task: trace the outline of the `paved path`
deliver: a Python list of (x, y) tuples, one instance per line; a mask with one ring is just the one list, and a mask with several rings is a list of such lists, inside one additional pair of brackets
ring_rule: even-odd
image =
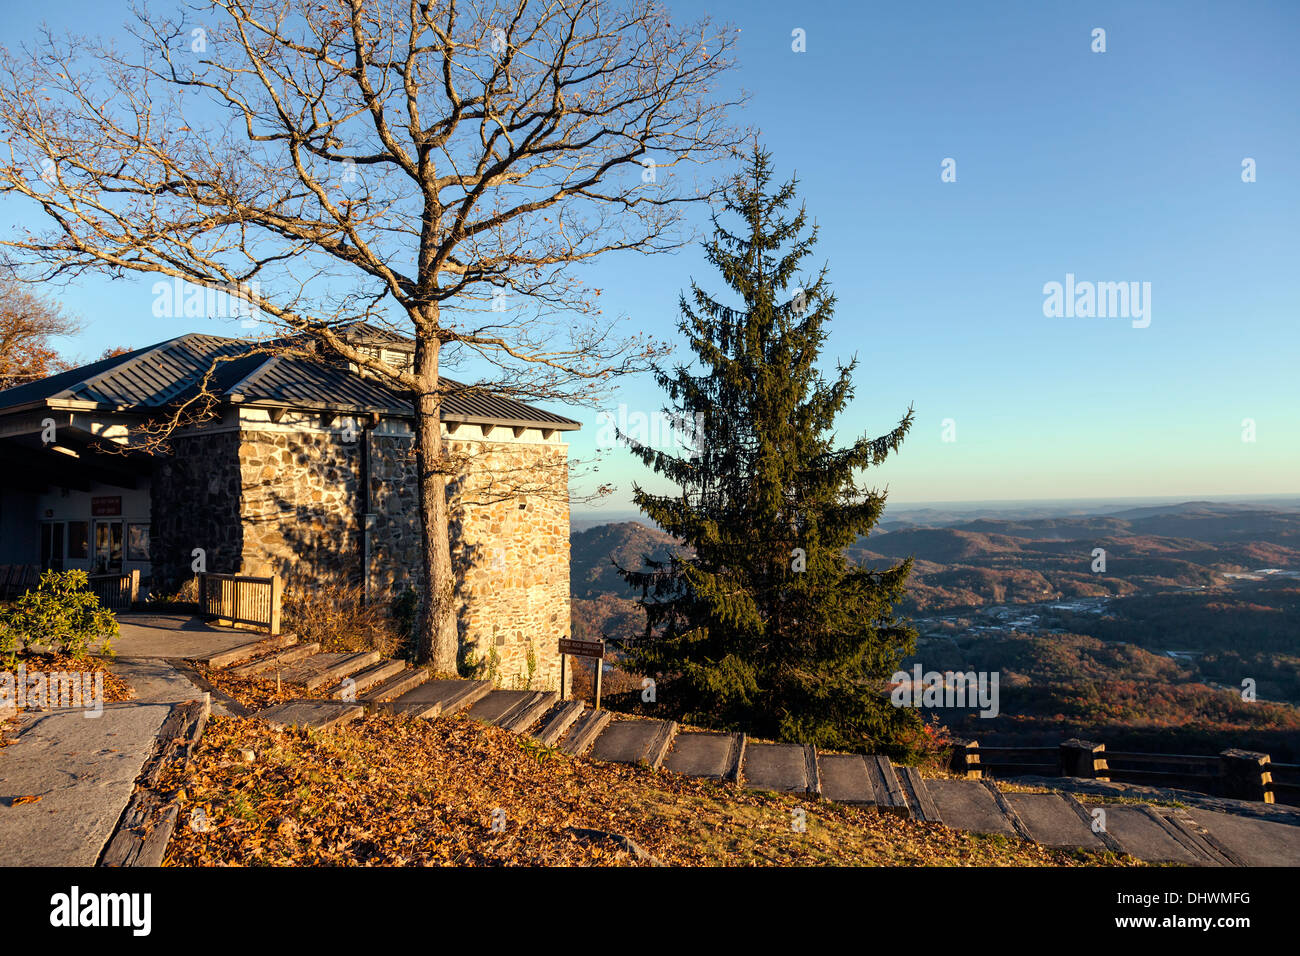
[[(105, 705), (101, 716), (89, 719), (82, 708), (22, 715), (16, 740), (0, 750), (0, 865), (61, 865), (94, 866), (133, 792), (136, 779), (153, 748), (156, 734), (172, 706), (162, 703), (118, 703)], [(28, 803), (22, 798), (40, 797)]]
[(249, 631), (216, 627), (191, 614), (183, 613), (124, 612), (117, 614), (121, 635), (114, 643), (115, 654), (123, 658), (204, 658), (255, 639), (257, 635)]
[(12, 744), (0, 749), (0, 865), (94, 866), (113, 832), (131, 796), (144, 763), (152, 752), (159, 729), (175, 703), (203, 698), (203, 691), (186, 676), (184, 657), (210, 655), (249, 641), (249, 632), (211, 627), (188, 614), (120, 614), (121, 639), (115, 643), (116, 658), (105, 659), (109, 668), (129, 684), (137, 695), (133, 701), (105, 704), (101, 716), (88, 718), (83, 708), (22, 712)]

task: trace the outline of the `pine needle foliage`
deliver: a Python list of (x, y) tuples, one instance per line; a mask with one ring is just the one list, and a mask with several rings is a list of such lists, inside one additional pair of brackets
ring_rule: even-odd
[[(835, 304), (824, 267), (800, 286), (801, 268), (818, 239), (802, 204), (795, 213), (797, 179), (774, 187), (771, 154), (756, 143), (743, 170), (727, 189), (705, 254), (739, 305), (731, 306), (694, 283), (680, 301), (679, 328), (696, 359), (692, 367), (655, 368), (656, 379), (668, 396), (668, 415), (693, 429), (691, 447), (678, 454), (622, 436), (639, 458), (678, 489), (662, 496), (635, 487), (634, 502), (652, 521), (687, 546), (664, 560), (645, 560), (640, 570), (618, 569), (640, 593), (647, 620), (645, 633), (627, 649), (631, 666), (656, 678), (656, 702), (687, 722), (830, 748), (899, 753), (918, 732), (917, 713), (892, 707), (884, 683), (915, 644), (915, 632), (893, 615), (911, 568), (910, 560), (882, 571), (853, 566), (844, 550), (871, 530), (882, 514), (886, 494), (860, 487), (863, 472), (898, 450), (914, 419), (911, 408), (890, 432), (837, 448), (834, 423), (853, 396), (854, 357), (827, 380), (816, 367)], [(734, 228), (723, 225), (723, 215), (740, 219)]]

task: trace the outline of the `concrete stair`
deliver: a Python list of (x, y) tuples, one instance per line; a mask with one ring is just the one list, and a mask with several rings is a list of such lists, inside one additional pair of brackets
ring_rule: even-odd
[(746, 745), (746, 735), (738, 733), (722, 733), (697, 732), (677, 734), (673, 740), (671, 749), (665, 758), (662, 765), (665, 769), (691, 776), (724, 780), (734, 782), (738, 779)]
[(631, 764), (644, 763), (655, 769), (660, 766), (677, 732), (678, 725), (673, 721), (650, 720), (611, 720), (594, 741), (591, 754), (593, 759)]
[[(472, 706), (492, 691), (491, 681), (486, 680), (434, 679), (425, 682), (401, 694), (380, 706), (383, 711), (413, 714), (419, 716), (432, 716), (452, 714)], [(431, 713), (427, 712), (430, 707), (437, 708)]]
[(816, 765), (815, 751), (811, 748), (796, 744), (750, 742), (746, 748), (739, 781), (745, 788), (782, 793), (820, 794), (819, 772), (811, 772)]
[(579, 700), (571, 700), (560, 704), (550, 715), (539, 729), (531, 735), (534, 740), (546, 746), (555, 746), (567, 731), (582, 715), (585, 709), (585, 703)]
[(284, 650), (261, 657), (226, 669), (231, 676), (242, 678), (248, 678), (279, 671), (320, 653), (319, 643), (296, 644)]
[(423, 667), (404, 669), (394, 676), (375, 685), (358, 699), (371, 710), (376, 710), (375, 705), (392, 700), (404, 693), (417, 687), (429, 680), (429, 672)]
[(548, 713), (560, 697), (556, 691), (537, 691), (529, 700), (506, 719), (501, 720), (498, 724), (502, 729), (512, 732), (521, 734), (536, 724)]
[(318, 690), (369, 667), (380, 660), (380, 654), (376, 652), (346, 653), (334, 653), (322, 652), (287, 667), (279, 673), (284, 682), (302, 685), (309, 692)]
[[(812, 746), (751, 741), (742, 733), (682, 732), (674, 721), (627, 718), (589, 709), (580, 701), (559, 701), (557, 692), (494, 689), (488, 680), (430, 679), (427, 671), (371, 653), (323, 654), (317, 644), (298, 645), (292, 635), (242, 644), (208, 660), (238, 677), (278, 672), (281, 679), (327, 696), (281, 703), (255, 714), (279, 727), (297, 726), (325, 730), (354, 721), (368, 710), (430, 718), (463, 712), (472, 718), (531, 738), (568, 754), (668, 770), (690, 776), (737, 783), (746, 788), (843, 802), (959, 830), (1025, 839), (1047, 847), (1125, 853), (1147, 861), (1198, 866), (1300, 865), (1300, 826), (1208, 810), (1081, 800), (1070, 792), (1003, 793), (990, 780), (926, 779), (914, 767), (896, 766), (884, 756), (817, 752)], [(352, 692), (356, 700), (339, 699)]]
[(327, 696), (334, 699), (355, 700), (366, 691), (400, 674), (404, 673), (407, 669), (405, 662), (382, 658), (380, 661), (343, 679), (326, 692)]
[(591, 710), (582, 715), (560, 741), (559, 746), (562, 752), (575, 756), (583, 755), (611, 721), (612, 716), (608, 710)]
[(282, 634), (239, 645), (208, 657), (199, 659), (199, 662), (214, 668), (225, 669), (263, 655), (287, 648), (297, 643), (297, 637), (292, 634)]
[(364, 714), (364, 708), (354, 703), (322, 700), (298, 700), (277, 704), (253, 715), (269, 722), (273, 727), (282, 728), (297, 726), (317, 730), (328, 730), (355, 720)]

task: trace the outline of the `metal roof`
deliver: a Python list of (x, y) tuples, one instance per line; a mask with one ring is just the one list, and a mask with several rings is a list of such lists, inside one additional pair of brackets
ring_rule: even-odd
[[(410, 398), (342, 364), (274, 353), (274, 343), (262, 346), (242, 340), (193, 333), (0, 392), (0, 414), (23, 405), (68, 402), (87, 403), (100, 409), (146, 413), (194, 396), (210, 369), (209, 390), (230, 403), (339, 411), (375, 412), (404, 417), (413, 416)], [(581, 427), (577, 421), (443, 377), (444, 395), (441, 412), (442, 421), (574, 430)], [(391, 333), (366, 327), (366, 332), (389, 337)]]

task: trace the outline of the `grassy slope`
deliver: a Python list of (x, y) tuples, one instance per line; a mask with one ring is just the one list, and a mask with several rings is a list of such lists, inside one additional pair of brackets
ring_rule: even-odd
[[(1053, 851), (1017, 840), (964, 834), (856, 808), (746, 791), (640, 767), (605, 764), (565, 755), (460, 716), (428, 721), (374, 715), (331, 733), (276, 732), (256, 719), (214, 718), (189, 771), (169, 784), (183, 789), (181, 823), (168, 850), (167, 864), (403, 865), (629, 864), (637, 861), (610, 841), (580, 839), (568, 827), (590, 828), (629, 836), (663, 863), (678, 865), (1071, 865), (1135, 861)], [(806, 811), (806, 832), (797, 832), (792, 823), (800, 806)], [(505, 825), (494, 833), (494, 811)], [(256, 752), (252, 762), (244, 761), (243, 749)]]

